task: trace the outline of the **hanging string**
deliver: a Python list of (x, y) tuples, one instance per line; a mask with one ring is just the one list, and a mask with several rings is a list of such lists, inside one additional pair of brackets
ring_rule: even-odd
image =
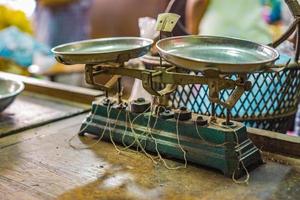
[[(69, 145), (74, 149), (90, 149), (101, 141), (103, 137), (106, 130), (109, 129), (109, 136), (112, 143), (117, 152), (120, 153), (128, 149), (136, 144), (147, 157), (151, 159), (154, 164), (158, 164), (160, 160), (167, 169), (174, 170), (187, 167), (187, 163), (186, 152), (183, 148), (180, 141), (179, 130), (179, 117), (181, 113), (180, 111), (178, 117), (176, 120), (176, 135), (178, 147), (180, 148), (183, 153), (184, 165), (180, 166), (173, 167), (168, 165), (166, 161), (162, 157), (160, 152), (159, 152), (157, 139), (153, 135), (152, 133), (156, 126), (158, 121), (158, 116), (155, 116), (155, 120), (153, 125), (151, 128), (151, 119), (153, 112), (153, 101), (150, 106), (150, 113), (148, 116), (146, 129), (142, 133), (138, 134), (134, 128), (134, 122), (140, 117), (147, 113), (148, 109), (143, 112), (139, 114), (131, 120), (130, 115), (128, 111), (126, 111), (125, 118), (125, 129), (124, 133), (122, 137), (122, 143), (124, 146), (124, 148), (119, 149), (113, 139), (112, 134), (117, 124), (120, 114), (122, 111), (121, 109), (118, 113), (113, 127), (111, 127), (110, 114), (111, 114), (112, 106), (107, 106), (107, 120), (102, 132), (99, 136), (98, 140), (94, 143), (88, 146), (83, 147), (79, 147), (75, 146), (71, 143), (76, 135), (72, 136), (68, 141)], [(250, 175), (243, 161), (244, 160), (239, 160), (235, 169), (232, 175), (232, 179), (235, 183), (240, 184), (249, 183)], [(148, 135), (154, 142), (155, 146), (155, 150), (159, 159), (158, 162), (149, 154), (145, 150)], [(206, 144), (212, 146), (217, 147), (221, 147), (233, 142), (225, 142), (220, 144), (216, 144), (208, 141), (201, 135), (199, 131), (198, 126), (195, 121), (196, 131), (201, 140)], [(131, 131), (133, 134), (134, 140), (130, 145), (126, 145), (124, 141), (125, 136), (128, 130), (128, 125), (127, 121), (129, 122)], [(86, 120), (85, 126), (79, 131), (84, 132), (93, 122), (99, 106), (97, 103), (95, 110), (91, 115), (88, 122)], [(236, 143), (234, 144), (240, 145), (238, 136), (235, 130), (229, 126), (220, 125), (214, 122), (210, 121), (210, 124), (225, 129), (229, 129), (234, 132)], [(246, 178), (244, 180), (240, 181), (235, 178), (236, 171), (240, 168), (240, 163), (243, 168), (246, 174)], [(166, 109), (163, 106), (157, 106), (158, 112), (162, 109)], [(239, 149), (239, 159), (243, 155)], [(140, 143), (145, 140), (145, 147)], [(146, 139), (140, 139), (143, 134)]]
[[(158, 149), (158, 143), (156, 138), (151, 134), (150, 135), (151, 139), (154, 141), (155, 145), (155, 149), (160, 161), (163, 163), (164, 167), (165, 167), (170, 170), (176, 170), (182, 168), (186, 168), (186, 165), (182, 166), (177, 166), (175, 167), (169, 166), (165, 160), (166, 159), (163, 159)], [(154, 128), (155, 129), (158, 119), (158, 118), (157, 116), (153, 126), (150, 131), (150, 134)], [(161, 106), (159, 106), (158, 109), (158, 111), (160, 111), (162, 107), (165, 111), (165, 108)], [(185, 157), (184, 156), (185, 162), (186, 164), (187, 162), (187, 161)], [(178, 137), (178, 134), (177, 135)]]
[[(137, 144), (137, 147), (141, 148), (142, 152), (149, 158), (151, 159), (154, 164), (158, 164), (157, 163), (153, 157), (149, 154), (146, 151), (143, 147), (139, 140), (138, 135), (140, 135), (144, 134), (147, 129), (146, 127), (146, 130), (142, 133), (140, 134), (136, 133), (136, 132), (133, 126), (135, 120), (139, 118), (137, 117), (143, 116), (147, 111), (148, 113), (148, 109), (146, 110), (142, 113), (141, 113), (135, 117), (131, 122), (130, 118), (129, 116), (129, 120), (131, 131), (132, 132), (134, 137), (134, 142), (132, 142)], [(150, 126), (151, 114), (148, 116), (148, 120), (147, 127)], [(150, 110), (152, 110), (152, 103), (150, 106)]]
[[(142, 116), (148, 112), (151, 113), (148, 116), (146, 128), (145, 129), (142, 133), (138, 134), (140, 136), (138, 137), (137, 138), (138, 141), (141, 145), (141, 146), (137, 145), (137, 151), (139, 151), (139, 147), (143, 148), (144, 150), (147, 144), (147, 139), (145, 135), (143, 134), (147, 133), (149, 126), (150, 128), (151, 117), (153, 109), (153, 104), (151, 103), (149, 108), (144, 111), (144, 112)], [(133, 128), (133, 125), (136, 119), (137, 121), (138, 117), (133, 119), (131, 124), (131, 128)], [(145, 142), (145, 144), (143, 147), (142, 144), (141, 143), (144, 139)], [(143, 135), (145, 138), (145, 139), (142, 138)], [(148, 110), (149, 109), (149, 112)], [(139, 139), (140, 138), (142, 139)]]
[[(122, 151), (129, 150), (127, 151), (131, 151), (130, 147), (131, 147), (135, 144), (137, 144), (137, 148), (141, 148), (145, 149), (145, 147), (144, 147), (140, 144), (140, 140), (139, 140), (138, 136), (140, 136), (145, 133), (147, 129), (143, 132), (140, 134), (139, 134), (134, 131), (132, 131), (133, 137), (134, 137), (134, 141), (131, 144), (127, 145), (124, 141), (125, 136), (128, 128), (128, 123), (130, 124), (130, 128), (133, 129), (134, 129), (133, 124), (134, 124), (133, 122), (138, 118), (148, 112), (146, 109), (144, 112), (139, 114), (132, 120), (131, 120), (129, 112), (126, 112), (125, 130), (123, 135), (122, 138), (122, 143), (124, 147), (123, 149), (122, 147)], [(149, 126), (150, 122), (150, 118), (148, 118), (147, 128)], [(151, 156), (148, 153), (147, 157)], [(132, 151), (136, 153), (138, 151)], [(157, 164), (155, 160), (154, 163), (155, 164)], [(142, 151), (144, 153), (145, 151), (146, 150)], [(155, 159), (151, 159), (152, 161)]]
[[(247, 169), (244, 164), (243, 160), (239, 159), (239, 162), (238, 162), (236, 167), (232, 175), (232, 179), (234, 183), (241, 184), (249, 184), (250, 175)], [(232, 131), (234, 133), (236, 141), (236, 145), (240, 145), (239, 139), (237, 134), (235, 130), (236, 129), (234, 129), (229, 126), (221, 125), (214, 122), (209, 122), (212, 124), (216, 126), (224, 129), (228, 129)], [(236, 172), (239, 168), (240, 164), (242, 165), (243, 169), (244, 170), (246, 174), (246, 178), (244, 180), (240, 181), (235, 178), (235, 174)], [(243, 157), (242, 156), (241, 150), (238, 151), (239, 155), (239, 158)]]
[(213, 143), (208, 141), (202, 136), (201, 135), (198, 129), (198, 125), (196, 121), (195, 122), (195, 126), (197, 134), (203, 142), (204, 143), (210, 146), (217, 147), (225, 147), (226, 144), (230, 144), (232, 143), (236, 144), (236, 142), (226, 142), (218, 144)]
[[(136, 120), (148, 112), (148, 110), (146, 110), (142, 113), (138, 114), (132, 121), (129, 114), (129, 112), (126, 112), (125, 118), (126, 122), (125, 129), (124, 133), (122, 137), (122, 143), (124, 146), (124, 148), (120, 150), (117, 146), (113, 139), (112, 134), (112, 133), (116, 126), (121, 110), (119, 112), (113, 128), (111, 127), (111, 123), (109, 119), (112, 107), (113, 106), (108, 106), (107, 109), (107, 120), (104, 128), (101, 133), (99, 138), (96, 142), (92, 144), (87, 147), (79, 147), (75, 146), (70, 142), (74, 139), (75, 135), (70, 139), (69, 140), (69, 144), (72, 148), (77, 149), (88, 149), (99, 143), (102, 139), (106, 130), (107, 130), (108, 128), (109, 132), (110, 139), (116, 150), (119, 154), (122, 151), (126, 150), (132, 146), (137, 142), (137, 146), (141, 149), (144, 154), (152, 160), (154, 164), (158, 164), (155, 160), (151, 155), (146, 152), (145, 147), (141, 143), (140, 137), (137, 136), (143, 135), (146, 133), (145, 137), (150, 136), (155, 142), (156, 149), (159, 159), (163, 162), (166, 167), (167, 168), (171, 169), (175, 169), (182, 168), (182, 166), (180, 166), (173, 168), (168, 166), (165, 161), (162, 157), (158, 150), (157, 142), (155, 138), (153, 136), (151, 132), (152, 129), (150, 123), (151, 125), (151, 116), (154, 109), (153, 102), (152, 103), (150, 107), (150, 115), (148, 115), (146, 130), (144, 131), (140, 134), (136, 133), (136, 132), (133, 125)], [(124, 141), (124, 138), (128, 128), (127, 124), (127, 120), (129, 120), (130, 127), (135, 139), (134, 140), (131, 145), (126, 145)], [(95, 115), (97, 112), (99, 105), (100, 104), (96, 104), (96, 107), (90, 118), (90, 119), (80, 131), (81, 132), (85, 131), (86, 128), (90, 126), (95, 117)], [(154, 127), (155, 127), (157, 123), (158, 119), (156, 116), (154, 124), (153, 128)], [(157, 109), (161, 109), (160, 107)], [(178, 133), (177, 136), (179, 137)], [(146, 142), (146, 139), (142, 139), (145, 140)], [(185, 156), (184, 159), (186, 160)]]
[[(184, 166), (179, 166), (173, 167), (169, 166), (166, 162), (162, 157), (158, 149), (158, 144), (157, 139), (153, 136), (152, 132), (153, 130), (156, 126), (158, 120), (158, 116), (155, 117), (155, 120), (153, 125), (151, 128), (151, 117), (153, 113), (154, 109), (153, 103), (152, 101), (150, 108), (150, 115), (148, 116), (148, 120), (146, 128), (146, 130), (139, 134), (135, 132), (135, 130), (133, 126), (135, 120), (137, 120), (140, 116), (145, 114), (146, 113), (142, 113), (137, 116), (136, 116), (131, 122), (129, 117), (129, 121), (131, 126), (131, 129), (134, 135), (143, 135), (146, 133), (145, 137), (146, 139), (150, 137), (154, 142), (155, 144), (155, 149), (158, 156), (158, 162), (155, 161), (152, 156), (147, 153), (145, 149), (145, 146), (143, 147), (139, 138), (135, 137), (135, 140), (130, 146), (136, 142), (138, 143), (138, 147), (141, 149), (144, 154), (152, 160), (154, 164), (158, 164), (159, 161), (161, 161), (167, 169), (169, 169), (174, 170), (172, 169), (186, 168), (187, 164), (186, 153), (184, 149), (182, 147), (180, 143), (179, 133), (178, 124), (178, 119), (177, 122), (177, 126), (176, 130), (177, 134), (176, 133), (178, 145), (183, 152), (184, 156), (184, 160), (185, 162)], [(165, 109), (164, 107), (160, 106), (159, 106), (156, 108), (159, 112), (162, 108)], [(128, 145), (127, 148), (129, 147)]]
[(129, 112), (128, 113), (125, 109), (125, 130), (123, 134), (122, 135), (122, 141), (121, 139), (122, 144), (125, 148), (124, 149), (125, 151), (126, 145), (124, 142), (124, 139), (127, 134), (128, 125), (127, 124)]
[(110, 124), (111, 126), (110, 120), (108, 117), (107, 121), (109, 121), (108, 125), (109, 133), (110, 140), (114, 146), (114, 147), (119, 155), (120, 152), (121, 154), (121, 150), (119, 150), (119, 149), (115, 143), (112, 136), (112, 132), (114, 131), (116, 126), (118, 122), (119, 117), (122, 111), (122, 109), (119, 109), (119, 111), (116, 118), (113, 129), (112, 131)]
[[(107, 128), (109, 121), (110, 120), (107, 120), (102, 132), (99, 136), (98, 140), (94, 143), (90, 145), (82, 147), (76, 146), (72, 144), (72, 140), (77, 136), (76, 134), (71, 137), (68, 141), (69, 146), (74, 149), (78, 150), (89, 149), (93, 147), (101, 141)], [(84, 132), (87, 128), (88, 127), (92, 124), (98, 109), (99, 105), (100, 104), (96, 104), (96, 106), (95, 110), (90, 117), (90, 119), (86, 124), (80, 131), (80, 132)], [(107, 106), (107, 118), (109, 118), (112, 107), (113, 106)]]
[[(135, 128), (133, 128), (134, 121), (138, 119), (139, 117), (144, 116), (144, 114), (148, 112), (148, 110), (145, 110), (145, 111), (139, 114), (131, 120), (129, 112), (126, 112), (126, 126), (125, 128), (126, 132), (128, 128), (127, 125), (127, 118), (129, 123), (130, 124), (130, 128), (131, 130)], [(125, 147), (124, 150), (128, 149), (133, 146), (136, 142), (137, 138), (138, 139), (135, 135), (134, 137), (134, 141), (129, 145), (124, 144), (124, 135), (125, 135), (124, 133), (122, 139), (122, 143)], [(149, 118), (148, 120), (148, 125), (149, 123)], [(136, 134), (134, 130), (134, 135)], [(138, 135), (140, 135), (139, 133)]]
[(186, 152), (181, 145), (179, 135), (179, 127), (178, 129), (179, 122), (179, 118), (181, 114), (181, 110), (180, 109), (178, 116), (176, 120), (176, 132), (178, 144), (179, 147), (183, 153), (184, 161), (185, 161), (184, 166), (185, 169), (187, 166)]
[[(155, 107), (154, 104), (155, 100), (153, 96), (153, 99), (151, 103), (150, 112), (149, 119), (148, 117), (148, 122), (146, 127), (146, 131), (144, 133), (143, 131), (144, 138), (145, 136), (145, 140), (146, 139), (144, 148), (145, 148), (147, 144), (147, 139), (149, 138), (149, 134), (151, 138), (152, 134), (152, 130), (153, 128), (154, 126), (155, 127), (158, 120), (158, 117), (154, 117), (155, 119), (153, 127), (152, 128), (151, 125), (151, 118), (154, 118), (151, 116), (155, 115), (156, 109), (159, 113), (159, 111), (161, 107), (162, 106)], [(145, 134), (146, 132), (146, 135), (144, 135)]]

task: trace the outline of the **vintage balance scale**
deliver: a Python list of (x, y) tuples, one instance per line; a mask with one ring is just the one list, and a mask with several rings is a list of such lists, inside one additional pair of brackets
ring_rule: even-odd
[[(241, 123), (230, 120), (230, 110), (235, 104), (244, 92), (251, 89), (251, 82), (247, 81), (247, 74), (269, 70), (274, 67), (274, 63), (279, 57), (278, 52), (271, 47), (243, 40), (231, 38), (208, 36), (182, 36), (160, 39), (156, 44), (161, 58), (173, 65), (167, 67), (162, 65), (149, 69), (142, 69), (131, 67), (127, 67), (124, 63), (133, 58), (139, 57), (148, 53), (153, 42), (149, 39), (134, 37), (107, 38), (69, 43), (53, 48), (57, 61), (66, 64), (85, 64), (85, 72), (86, 82), (106, 92), (107, 96), (98, 101), (93, 102), (92, 110), (82, 124), (79, 135), (87, 133), (99, 136), (103, 139), (129, 147), (134, 147), (168, 157), (179, 159), (221, 170), (227, 176), (239, 177), (245, 173), (245, 168), (249, 169), (262, 163), (260, 151), (247, 136), (246, 127)], [(188, 84), (207, 84), (209, 88), (209, 99), (212, 105), (210, 117), (198, 115), (189, 111), (185, 108), (175, 109), (169, 108), (164, 97), (175, 90), (177, 85), (186, 85)], [(158, 99), (155, 105), (141, 98), (128, 103), (122, 100), (121, 89), (121, 76), (127, 76), (140, 79), (145, 90)], [(179, 18), (174, 14), (167, 13), (159, 15), (157, 29), (161, 32), (171, 32)], [(223, 105), (227, 110), (226, 119), (215, 118), (215, 104)], [(113, 75), (112, 79), (104, 85), (97, 83), (97, 76), (102, 74)], [(234, 91), (224, 103), (219, 97), (220, 90), (229, 89)], [(108, 98), (108, 91), (112, 89), (115, 82), (118, 86), (118, 99)], [(162, 84), (164, 88), (157, 91), (155, 84)], [(201, 72), (202, 75), (196, 75), (188, 72), (191, 71)], [(237, 78), (233, 80), (229, 78), (234, 74)]]

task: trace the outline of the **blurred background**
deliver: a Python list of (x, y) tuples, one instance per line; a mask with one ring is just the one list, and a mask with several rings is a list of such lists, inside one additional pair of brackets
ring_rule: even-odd
[(37, 77), (65, 83), (67, 84), (84, 85), (82, 74), (84, 68), (80, 65), (70, 66), (66, 66), (56, 63), (50, 49), (55, 46), (64, 43), (92, 38), (110, 37), (117, 36), (139, 36), (139, 32), (138, 19), (142, 17), (156, 17), (158, 13), (163, 12), (169, 2), (165, 0), (73, 0), (0, 0), (0, 70), (24, 75)]
[(149, 28), (158, 14), (167, 10), (181, 15), (180, 27), (175, 29), (175, 35), (196, 34), (224, 35), (244, 38), (263, 43), (270, 42), (281, 34), (289, 23), (290, 14), (281, 0), (230, 0), (226, 1), (216, 0), (123, 0), (0, 0), (0, 70), (29, 76), (33, 76), (54, 81), (84, 86), (84, 82), (82, 76), (83, 66), (79, 65), (71, 66), (66, 66), (56, 63), (50, 50), (54, 46), (64, 43), (92, 38), (123, 36), (136, 36), (151, 37), (155, 32)]

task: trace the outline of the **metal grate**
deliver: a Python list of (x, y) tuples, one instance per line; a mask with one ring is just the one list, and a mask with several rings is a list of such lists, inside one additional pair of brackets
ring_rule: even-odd
[[(236, 104), (231, 111), (232, 119), (238, 121), (242, 121), (247, 126), (285, 133), (292, 126), (299, 101), (300, 93), (300, 70), (297, 68), (288, 68), (278, 73), (272, 72), (250, 74), (248, 77), (253, 85), (251, 91), (245, 93)], [(188, 85), (184, 86), (178, 86), (177, 90), (170, 96), (170, 102), (173, 107), (177, 108), (181, 106), (186, 106), (195, 113), (206, 115), (210, 115), (211, 105), (208, 99), (208, 87), (205, 85)], [(225, 117), (226, 111), (222, 106), (218, 105), (216, 107), (216, 115), (219, 117)], [(231, 93), (231, 90), (223, 90), (220, 94), (221, 100), (225, 101)], [(235, 74), (231, 78), (235, 79)]]

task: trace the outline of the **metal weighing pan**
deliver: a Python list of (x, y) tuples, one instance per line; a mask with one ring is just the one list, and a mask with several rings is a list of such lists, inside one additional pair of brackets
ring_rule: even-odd
[(66, 64), (97, 64), (105, 62), (123, 62), (127, 61), (132, 58), (136, 58), (145, 55), (149, 50), (153, 42), (151, 39), (142, 38), (138, 37), (114, 37), (112, 38), (105, 38), (81, 41), (69, 43), (57, 46), (52, 49), (52, 51), (55, 55), (56, 59), (60, 62)]
[(24, 88), (24, 84), (22, 82), (14, 80), (7, 79), (3, 77), (0, 77), (0, 113), (12, 103), (16, 97), (18, 95), (22, 92)]
[(222, 73), (251, 73), (261, 71), (272, 66), (279, 57), (279, 53), (271, 47), (244, 40), (232, 38), (212, 36), (181, 36), (177, 37), (174, 37), (163, 39), (157, 42), (156, 46), (157, 46), (159, 53), (165, 60), (179, 67), (196, 71), (204, 71), (208, 69), (214, 69), (219, 71)]

